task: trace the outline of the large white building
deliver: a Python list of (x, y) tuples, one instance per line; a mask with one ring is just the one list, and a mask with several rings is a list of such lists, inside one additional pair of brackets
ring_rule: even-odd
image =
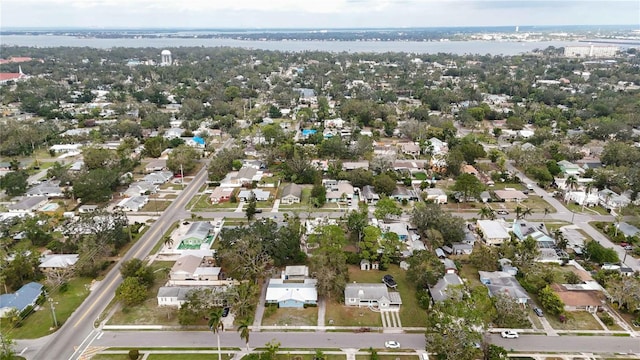
[(619, 46), (614, 46), (608, 45), (604, 46), (588, 45), (566, 46), (564, 50), (564, 55), (567, 57), (579, 57), (583, 58), (590, 57), (594, 58), (601, 57), (614, 57), (619, 50)]

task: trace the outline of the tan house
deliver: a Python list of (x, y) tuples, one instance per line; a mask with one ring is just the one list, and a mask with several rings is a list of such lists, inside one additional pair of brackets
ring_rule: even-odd
[(603, 305), (602, 293), (596, 290), (583, 290), (578, 286), (572, 289), (572, 285), (566, 284), (561, 285), (559, 284), (553, 284), (551, 287), (555, 294), (562, 300), (565, 305), (565, 311), (586, 311), (595, 314), (599, 308), (599, 307)]
[(288, 205), (301, 202), (302, 187), (299, 185), (291, 183), (284, 186), (281, 195), (280, 203), (283, 204)]
[(213, 265), (216, 264), (212, 258), (190, 255), (186, 255), (179, 258), (171, 269), (169, 284), (172, 285), (214, 285), (221, 277), (221, 268)]

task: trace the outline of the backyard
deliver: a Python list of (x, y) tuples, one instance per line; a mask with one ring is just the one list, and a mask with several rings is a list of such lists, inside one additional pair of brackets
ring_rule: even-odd
[(274, 306), (270, 307), (266, 307), (262, 322), (262, 326), (316, 326), (318, 319), (318, 311), (317, 307), (299, 308), (278, 308)]
[(416, 297), (415, 288), (412, 284), (407, 281), (406, 276), (406, 271), (402, 270), (396, 265), (390, 265), (389, 269), (385, 271), (372, 270), (370, 271), (361, 271), (358, 266), (349, 266), (349, 280), (361, 283), (381, 283), (382, 277), (386, 274), (392, 274), (398, 285), (397, 290), (400, 294), (402, 300), (402, 304), (400, 308), (400, 316), (403, 327), (421, 327), (426, 326), (426, 311), (420, 308)]

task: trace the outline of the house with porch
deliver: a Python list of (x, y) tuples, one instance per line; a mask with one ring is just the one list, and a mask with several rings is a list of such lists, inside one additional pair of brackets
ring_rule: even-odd
[(284, 186), (281, 193), (280, 204), (290, 205), (296, 203), (300, 203), (302, 194), (302, 187), (297, 184), (291, 183)]
[(389, 291), (386, 285), (382, 283), (350, 283), (345, 286), (344, 295), (346, 306), (351, 306), (375, 308), (380, 311), (399, 311), (402, 303), (399, 292), (393, 291)]
[(477, 220), (477, 228), (481, 231), (482, 237), (486, 244), (491, 245), (501, 245), (505, 241), (510, 240), (511, 236), (508, 231), (509, 226), (503, 221), (493, 220)]
[(224, 187), (216, 187), (212, 192), (210, 195), (210, 200), (212, 204), (218, 204), (224, 202), (230, 201), (232, 195), (234, 190), (234, 188)]
[(42, 293), (44, 287), (40, 284), (35, 282), (31, 282), (24, 285), (14, 293), (0, 295), (0, 318), (8, 316), (12, 311), (17, 310), (18, 314), (24, 311), (30, 306), (34, 307)]
[(446, 273), (435, 285), (429, 288), (429, 292), (431, 296), (433, 305), (437, 302), (442, 302), (449, 299), (456, 299), (460, 300), (462, 298), (463, 292), (462, 290), (464, 283), (460, 277), (455, 273)]
[(380, 196), (376, 192), (373, 186), (369, 185), (365, 185), (362, 189), (361, 194), (361, 199), (365, 202), (370, 205), (374, 205), (380, 200)]
[(279, 308), (302, 308), (309, 305), (317, 305), (318, 294), (316, 288), (317, 279), (304, 278), (302, 282), (285, 280), (281, 278), (282, 279), (269, 279), (265, 299), (266, 304), (277, 304)]
[(443, 189), (437, 188), (428, 188), (424, 190), (425, 197), (424, 195), (424, 197), (427, 202), (432, 202), (436, 204), (447, 204), (448, 200), (448, 199), (447, 195)]
[(507, 295), (515, 300), (520, 304), (527, 304), (530, 299), (528, 294), (513, 275), (502, 271), (487, 272), (485, 271), (479, 271), (480, 281), (488, 288), (489, 294), (492, 297), (501, 294)]
[(568, 284), (552, 284), (551, 288), (556, 295), (561, 299), (564, 304), (564, 309), (567, 311), (586, 311), (595, 314), (600, 307), (605, 303), (603, 295), (600, 291), (590, 289), (586, 290), (581, 286), (577, 286)]

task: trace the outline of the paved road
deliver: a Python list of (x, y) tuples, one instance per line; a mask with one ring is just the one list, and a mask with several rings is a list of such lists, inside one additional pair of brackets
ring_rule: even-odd
[[(403, 349), (423, 350), (425, 346), (424, 334), (392, 334), (370, 333), (357, 334), (353, 333), (335, 332), (320, 333), (312, 332), (257, 332), (250, 335), (250, 347), (259, 347), (274, 339), (280, 342), (282, 348), (356, 348), (365, 349), (369, 347), (382, 348), (386, 340), (395, 340), (400, 342)], [(509, 350), (519, 351), (580, 352), (605, 353), (620, 352), (627, 352), (640, 353), (640, 342), (637, 338), (606, 336), (570, 336), (550, 337), (534, 335), (523, 335), (518, 339), (503, 339), (498, 335), (490, 335), (490, 341)], [(149, 332), (107, 331), (98, 339), (94, 342), (93, 346), (152, 347), (216, 347), (215, 335), (210, 332), (201, 331), (185, 332), (164, 331), (158, 332)], [(221, 347), (244, 347), (244, 341), (240, 338), (238, 333), (233, 331), (226, 331), (221, 334)]]
[(205, 181), (207, 176), (207, 170), (204, 166), (185, 189), (162, 214), (146, 233), (141, 237), (96, 287), (82, 304), (52, 337), (48, 344), (41, 348), (37, 354), (32, 355), (37, 349), (30, 349), (24, 354), (34, 359), (77, 359), (83, 351), (100, 332), (93, 327), (95, 321), (113, 298), (115, 290), (122, 280), (119, 270), (119, 263), (134, 258), (144, 259), (166, 231), (177, 218), (176, 213), (184, 208), (190, 199), (194, 196)]

